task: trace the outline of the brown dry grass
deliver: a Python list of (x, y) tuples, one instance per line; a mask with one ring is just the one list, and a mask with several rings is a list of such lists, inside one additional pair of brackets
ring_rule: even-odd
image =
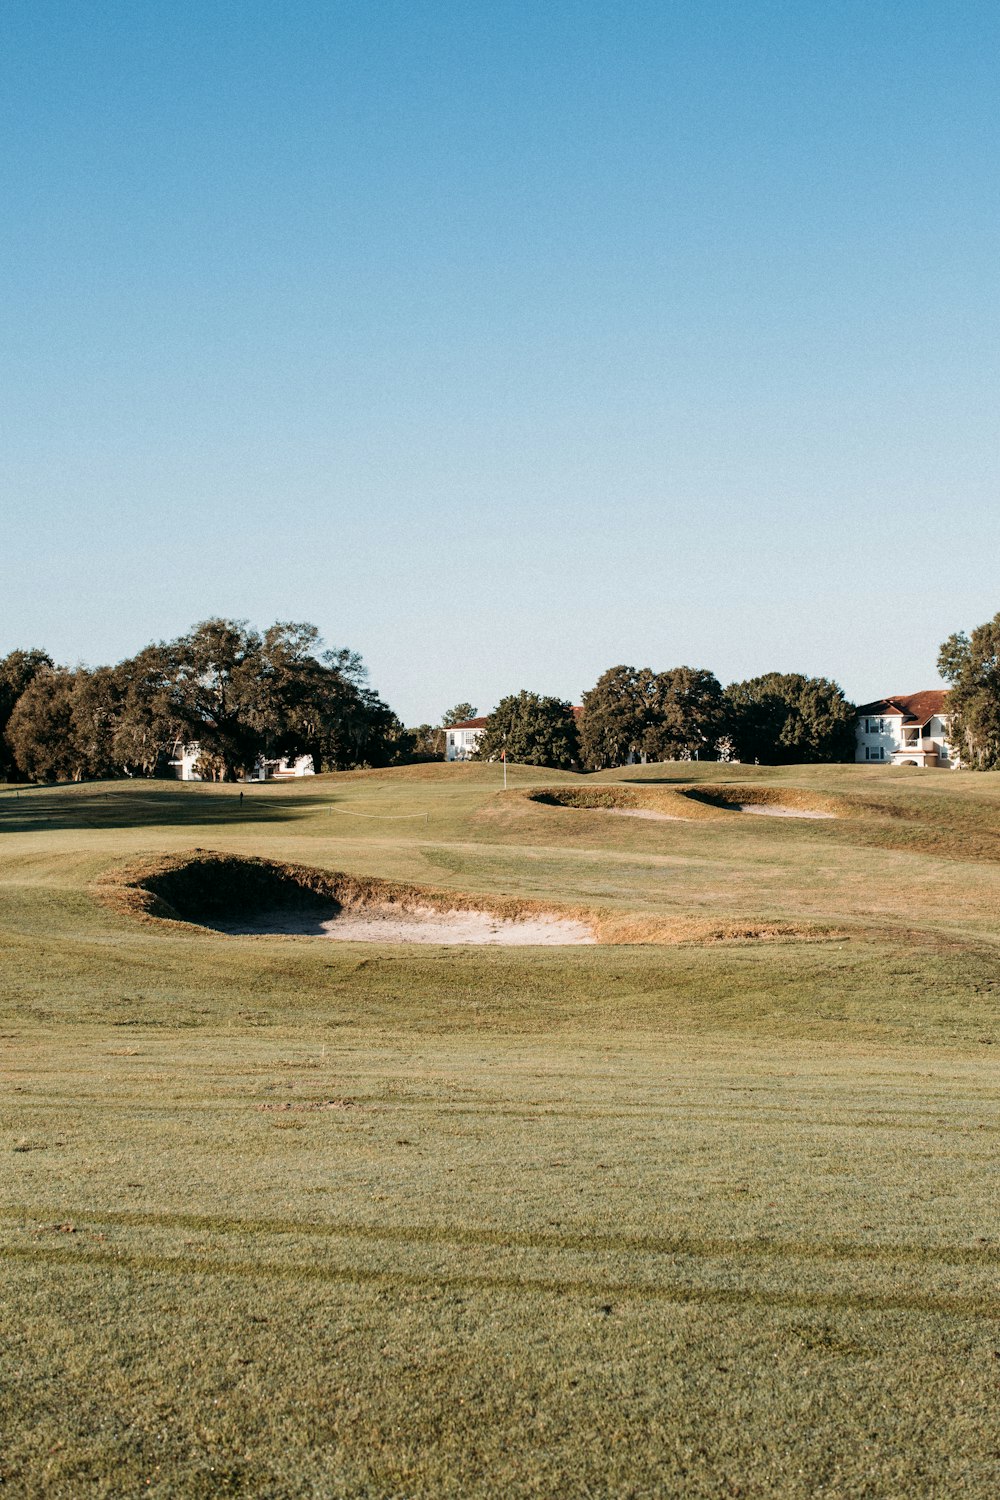
[(771, 787), (721, 784), (710, 788), (698, 787), (685, 788), (681, 794), (685, 798), (724, 810), (741, 805), (785, 807), (800, 811), (826, 813), (838, 817), (852, 816), (856, 809), (845, 799), (795, 787)]
[(585, 810), (647, 810), (686, 820), (701, 820), (719, 816), (721, 812), (704, 801), (692, 799), (686, 791), (651, 785), (607, 785), (584, 787), (551, 787), (515, 793), (531, 802), (555, 807)]

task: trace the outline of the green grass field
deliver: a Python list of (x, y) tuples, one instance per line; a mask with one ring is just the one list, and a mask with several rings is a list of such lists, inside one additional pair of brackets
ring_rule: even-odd
[[(249, 789), (156, 783), (0, 790), (0, 1164), (0, 1492), (8, 1496), (311, 1497), (992, 1497), (1000, 1491), (996, 1054), (1000, 942), (1000, 776), (855, 767), (655, 766), (586, 778), (514, 768), (506, 795), (496, 766), (429, 766)], [(118, 915), (94, 899), (93, 882), (137, 857), (197, 849), (252, 854), (489, 897), (520, 897), (662, 931), (669, 941), (569, 948), (380, 947), (310, 938), (236, 938)], [(626, 786), (653, 800), (692, 780), (826, 799), (842, 816), (814, 822), (726, 813), (663, 823), (530, 800), (530, 789)], [(769, 940), (725, 938), (758, 927)]]

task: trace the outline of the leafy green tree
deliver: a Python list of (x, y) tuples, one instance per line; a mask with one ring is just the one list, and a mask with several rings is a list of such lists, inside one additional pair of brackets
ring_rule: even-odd
[(441, 726), (443, 730), (455, 725), (476, 717), (477, 709), (471, 702), (460, 702), (452, 708), (446, 711), (442, 717)]
[(47, 653), (39, 649), (13, 650), (0, 661), (0, 777), (7, 779), (16, 778), (19, 770), (10, 746), (6, 738), (6, 730), (17, 702), (30, 684), (41, 671), (53, 669), (53, 661)]
[(18, 699), (8, 725), (8, 739), (19, 767), (30, 779), (42, 781), (78, 780), (112, 774), (108, 725), (114, 710), (109, 668), (94, 672), (56, 668), (39, 671)]
[(683, 760), (715, 757), (718, 741), (726, 729), (725, 701), (721, 684), (711, 671), (681, 666), (653, 676), (648, 691), (647, 727), (641, 742), (644, 758), (652, 761)]
[(112, 738), (112, 756), (117, 767), (128, 774), (150, 776), (162, 769), (174, 744), (187, 736), (188, 726), (178, 685), (179, 671), (178, 655), (173, 647), (161, 644), (148, 646), (134, 657), (121, 663), (115, 670), (120, 696)]
[(725, 703), (721, 686), (710, 670), (679, 667), (661, 673), (622, 665), (608, 669), (584, 698), (579, 730), (584, 764), (592, 770), (616, 767), (635, 761), (688, 759), (715, 756), (717, 741), (726, 729)]
[(444, 727), (424, 723), (409, 730), (412, 742), (412, 754), (419, 760), (441, 759), (444, 755), (446, 747), (445, 732)]
[(28, 780), (49, 781), (74, 779), (77, 772), (77, 758), (73, 741), (73, 713), (74, 675), (64, 669), (54, 669), (38, 673), (18, 699), (7, 726), (7, 739), (17, 765)]
[(726, 730), (738, 759), (773, 764), (853, 761), (856, 747), (856, 711), (837, 684), (827, 679), (775, 672), (728, 686), (724, 695), (728, 721)]
[(947, 703), (952, 719), (951, 736), (964, 764), (975, 770), (1000, 770), (1000, 612), (992, 620), (974, 629), (970, 637), (963, 632), (955, 633), (941, 645), (937, 669), (950, 686)]
[(244, 622), (218, 618), (199, 623), (188, 635), (173, 643), (174, 675), (173, 685), (185, 739), (198, 742), (203, 753), (221, 763), (223, 780), (235, 780), (239, 772), (249, 772), (267, 743), (267, 725), (271, 694), (261, 672), (261, 637)]
[(74, 675), (75, 681), (72, 712), (72, 737), (78, 765), (78, 779), (114, 776), (118, 770), (114, 756), (114, 734), (122, 699), (122, 690), (119, 677), (113, 668), (102, 667), (92, 670), (79, 669)]
[[(253, 768), (258, 758), (311, 755), (318, 770), (391, 764), (411, 756), (413, 739), (391, 710), (367, 684), (365, 668), (357, 654), (346, 650), (324, 651), (315, 625), (279, 621), (260, 634), (241, 621), (213, 618), (174, 641), (152, 645), (116, 667), (70, 672), (53, 669), (47, 658), (35, 663), (7, 660), (10, 682), (0, 688), (16, 699), (7, 728), (10, 753), (28, 776), (45, 779), (156, 773), (176, 742), (199, 743), (201, 773), (229, 781)], [(22, 691), (30, 664), (36, 671)]]
[(605, 671), (591, 690), (583, 695), (579, 734), (583, 762), (590, 771), (615, 767), (641, 758), (650, 720), (651, 703), (654, 695), (654, 675), (650, 669), (619, 665)]
[(317, 769), (346, 769), (354, 766), (390, 764), (406, 755), (409, 743), (400, 720), (367, 684), (365, 667), (357, 654), (347, 650), (321, 651), (322, 643), (317, 627), (307, 623), (277, 622), (261, 634), (242, 621), (215, 619), (198, 624), (189, 634), (156, 651), (149, 718), (150, 738), (155, 742), (167, 728), (178, 737), (198, 743), (212, 774), (229, 781), (251, 770), (259, 757), (275, 758), (311, 755)]
[(477, 760), (495, 760), (505, 753), (508, 761), (561, 769), (572, 769), (579, 763), (580, 753), (575, 717), (569, 702), (523, 691), (503, 699), (488, 718), (476, 752)]

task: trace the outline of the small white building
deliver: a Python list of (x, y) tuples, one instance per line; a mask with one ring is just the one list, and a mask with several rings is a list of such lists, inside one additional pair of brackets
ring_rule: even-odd
[(445, 760), (450, 761), (463, 761), (473, 758), (488, 721), (487, 717), (479, 717), (460, 722), (446, 729)]
[[(314, 759), (310, 754), (292, 758), (258, 758), (248, 779), (253, 781), (280, 780), (315, 775)], [(171, 749), (168, 765), (177, 779), (184, 781), (199, 781), (203, 779), (197, 767), (201, 750), (198, 742), (178, 742)]]
[(960, 759), (950, 740), (951, 717), (945, 710), (946, 690), (926, 690), (912, 695), (898, 695), (862, 705), (858, 710), (856, 761), (955, 769), (960, 766)]
[(197, 770), (197, 764), (200, 753), (200, 747), (197, 741), (186, 743), (178, 741), (172, 746), (167, 764), (177, 779), (184, 781), (200, 781), (202, 777)]
[(311, 776), (316, 773), (312, 755), (302, 755), (294, 758), (258, 760), (254, 770), (254, 779), (265, 780), (269, 778), (279, 780)]

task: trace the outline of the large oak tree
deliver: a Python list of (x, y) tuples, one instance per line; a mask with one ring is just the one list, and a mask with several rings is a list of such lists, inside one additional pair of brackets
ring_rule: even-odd
[(505, 754), (508, 761), (559, 769), (573, 769), (579, 764), (580, 753), (575, 717), (569, 703), (554, 697), (541, 696), (532, 692), (524, 691), (503, 699), (489, 716), (476, 752), (478, 760), (496, 760)]
[(116, 667), (70, 672), (43, 666), (19, 697), (8, 726), (8, 742), (16, 760), (30, 777), (41, 779), (93, 777), (121, 773), (150, 775), (163, 767), (174, 743), (199, 743), (203, 773), (227, 780), (249, 772), (260, 757), (311, 755), (318, 770), (387, 764), (404, 756), (411, 742), (396, 716), (368, 685), (361, 657), (347, 650), (325, 651), (315, 625), (279, 621), (261, 633), (241, 621), (212, 618), (174, 641), (150, 646)]
[(958, 748), (963, 762), (974, 769), (1000, 769), (1000, 612), (988, 622), (974, 629), (970, 637), (962, 631), (953, 635), (941, 645), (938, 661), (939, 672), (950, 685), (947, 707), (952, 716), (951, 738)]
[(774, 672), (728, 686), (725, 693), (729, 733), (737, 759), (771, 764), (853, 761), (856, 747), (856, 711), (836, 683), (826, 679)]

